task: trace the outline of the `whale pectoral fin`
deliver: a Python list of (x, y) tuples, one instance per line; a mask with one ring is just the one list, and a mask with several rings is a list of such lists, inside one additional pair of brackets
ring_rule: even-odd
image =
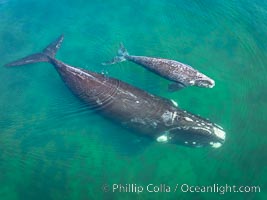
[(168, 85), (168, 90), (169, 92), (173, 92), (177, 91), (186, 87), (183, 83), (177, 82), (173, 83), (172, 83)]

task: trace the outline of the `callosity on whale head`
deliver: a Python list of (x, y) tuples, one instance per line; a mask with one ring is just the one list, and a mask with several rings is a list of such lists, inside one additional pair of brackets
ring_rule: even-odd
[(197, 116), (189, 114), (184, 111), (183, 117), (177, 117), (174, 121), (173, 125), (170, 128), (156, 138), (157, 142), (181, 144), (186, 146), (197, 147), (202, 147), (209, 146), (215, 148), (221, 147), (225, 140), (226, 135), (222, 127), (210, 122), (207, 120)]

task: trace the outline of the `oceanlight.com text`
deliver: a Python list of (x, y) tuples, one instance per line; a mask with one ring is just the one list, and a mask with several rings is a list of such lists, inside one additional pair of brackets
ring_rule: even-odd
[(153, 193), (172, 193), (170, 192), (179, 193), (217, 193), (222, 195), (226, 193), (257, 193), (261, 192), (261, 190), (260, 186), (253, 186), (245, 185), (247, 186), (239, 185), (241, 186), (233, 185), (227, 185), (229, 184), (221, 185), (217, 184), (207, 185), (199, 185), (181, 184), (171, 185), (173, 186), (166, 184), (149, 184), (145, 185), (133, 184), (122, 184), (117, 183), (109, 185), (105, 183), (102, 187), (103, 192), (122, 193), (140, 193), (144, 192)]

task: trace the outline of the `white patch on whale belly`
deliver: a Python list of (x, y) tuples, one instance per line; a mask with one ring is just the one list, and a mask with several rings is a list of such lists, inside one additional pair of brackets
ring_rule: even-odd
[(218, 142), (214, 143), (215, 142), (210, 142), (210, 145), (214, 148), (218, 148), (222, 146), (222, 144)]
[(172, 104), (177, 107), (178, 107), (178, 103), (172, 99), (171, 100)]
[(158, 142), (164, 143), (169, 141), (168, 140), (167, 134), (166, 136), (165, 134), (160, 136), (156, 139), (157, 141)]

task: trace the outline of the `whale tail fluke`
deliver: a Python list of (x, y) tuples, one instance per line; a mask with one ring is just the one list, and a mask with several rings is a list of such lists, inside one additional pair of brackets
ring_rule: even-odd
[(22, 65), (35, 63), (40, 62), (49, 62), (51, 58), (54, 58), (64, 38), (64, 37), (62, 34), (61, 36), (51, 43), (40, 53), (30, 54), (32, 55), (27, 56), (12, 62), (5, 64), (6, 67), (18, 66)]
[(107, 62), (103, 62), (102, 65), (110, 65), (125, 61), (126, 60), (128, 59), (125, 57), (129, 56), (129, 54), (127, 50), (122, 43), (121, 43), (118, 51), (116, 56), (110, 61)]
[(54, 58), (63, 41), (64, 37), (63, 33), (62, 35), (61, 35), (54, 41), (47, 46), (43, 51), (44, 54), (52, 58)]

